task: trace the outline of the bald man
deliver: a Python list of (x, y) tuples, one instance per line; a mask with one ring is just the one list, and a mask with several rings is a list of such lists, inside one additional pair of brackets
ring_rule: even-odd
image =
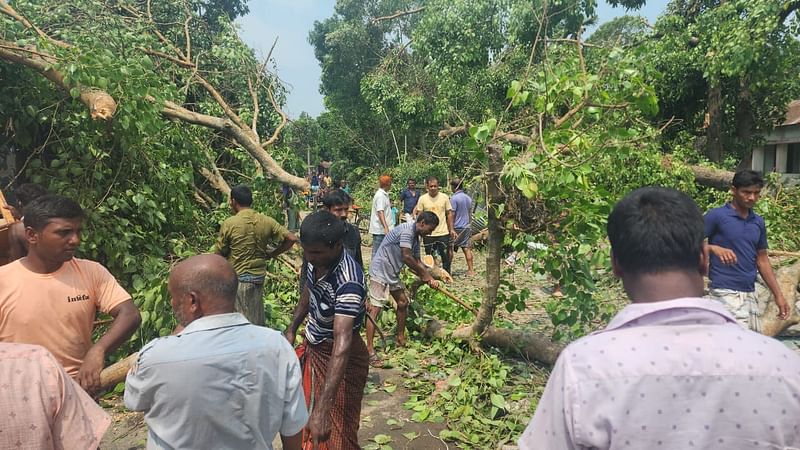
[(276, 434), (280, 433), (284, 450), (297, 450), (301, 448), (301, 432), (308, 418), (301, 382), (301, 374), (297, 357), (289, 343), (277, 331), (249, 323), (243, 315), (234, 311), (238, 280), (233, 268), (223, 257), (216, 255), (198, 255), (190, 258), (177, 265), (171, 272), (168, 284), (173, 310), (180, 327), (175, 335), (154, 339), (140, 351), (138, 362), (126, 380), (125, 404), (130, 410), (143, 411), (149, 430), (148, 449), (207, 448), (271, 449)]

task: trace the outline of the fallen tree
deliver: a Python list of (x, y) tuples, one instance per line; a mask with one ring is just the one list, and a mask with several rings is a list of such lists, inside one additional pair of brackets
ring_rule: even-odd
[[(145, 12), (131, 5), (121, 5), (113, 19), (136, 33), (143, 29), (151, 39), (147, 45), (125, 50), (137, 51), (163, 61), (156, 68), (172, 66), (175, 72), (167, 75), (183, 77), (184, 91), (188, 92), (191, 86), (199, 86), (206, 94), (214, 109), (221, 111), (219, 116), (200, 112), (197, 99), (187, 98), (184, 104), (146, 94), (139, 99), (159, 104), (164, 118), (201, 126), (225, 134), (243, 149), (264, 172), (280, 182), (302, 189), (308, 188), (308, 181), (285, 171), (272, 156), (270, 151), (277, 141), (288, 119), (275, 98), (274, 88), (278, 81), (266, 71), (271, 55), (247, 78), (248, 97), (252, 99), (252, 106), (232, 105), (229, 99), (207, 78), (212, 69), (202, 66), (205, 54), (192, 52), (192, 24), (199, 20), (187, 7), (181, 21), (172, 23), (179, 29), (169, 33), (159, 30), (165, 25), (155, 19), (148, 0)], [(112, 96), (99, 87), (83, 85), (70, 79), (62, 66), (66, 55), (87, 50), (76, 47), (74, 43), (54, 39), (4, 0), (0, 0), (0, 12), (21, 26), (22, 31), (8, 40), (0, 40), (0, 60), (26, 67), (38, 73), (80, 101), (88, 108), (93, 119), (110, 120), (114, 117), (118, 104)], [(265, 93), (270, 107), (281, 119), (267, 138), (261, 139), (258, 129), (262, 111), (260, 93)], [(231, 190), (212, 160), (208, 167), (199, 168), (198, 172), (208, 180), (209, 184), (225, 196)], [(44, 45), (18, 45), (17, 41), (38, 38)], [(185, 41), (181, 46), (168, 36), (179, 36)], [(242, 116), (243, 110), (250, 118), (249, 124)], [(112, 16), (111, 8), (101, 8)], [(105, 50), (113, 49), (110, 41)], [(239, 45), (244, 45), (234, 33)]]

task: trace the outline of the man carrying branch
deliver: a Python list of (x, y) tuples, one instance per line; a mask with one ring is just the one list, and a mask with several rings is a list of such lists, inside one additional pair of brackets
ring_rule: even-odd
[(369, 273), (370, 277), (369, 294), (370, 301), (369, 314), (372, 320), (367, 322), (367, 348), (369, 352), (371, 361), (376, 364), (380, 363), (373, 346), (376, 322), (382, 309), (386, 306), (389, 294), (393, 297), (397, 305), (397, 343), (400, 347), (405, 345), (405, 322), (407, 317), (408, 301), (404, 286), (399, 276), (404, 263), (424, 281), (434, 288), (438, 287), (438, 283), (418, 259), (413, 256), (419, 253), (419, 238), (430, 235), (433, 230), (439, 225), (439, 219), (436, 214), (430, 211), (418, 213), (416, 223), (404, 223), (393, 229), (387, 236), (371, 263)]
[(342, 241), (345, 235), (345, 227), (342, 220), (330, 212), (324, 210), (309, 215), (301, 225), (300, 236), (306, 262), (305, 273), (306, 278), (298, 305), (294, 312), (292, 321), (285, 333), (286, 339), (293, 344), (300, 324), (308, 317), (304, 342), (297, 350), (301, 363), (306, 403), (311, 411), (307, 429), (303, 434), (303, 449), (359, 450), (358, 439), (361, 405), (369, 368), (367, 351), (359, 332), (365, 316), (365, 293), (363, 270), (350, 254), (344, 250)]

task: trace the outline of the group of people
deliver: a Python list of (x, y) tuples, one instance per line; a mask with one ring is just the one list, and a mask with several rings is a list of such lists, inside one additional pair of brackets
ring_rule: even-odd
[[(434, 213), (438, 220), (438, 224), (430, 233), (422, 235), (424, 248), (427, 254), (439, 258), (443, 269), (449, 274), (455, 250), (461, 249), (464, 254), (467, 266), (467, 276), (475, 276), (471, 241), (472, 233), (471, 227), (474, 209), (474, 203), (471, 197), (464, 191), (462, 181), (456, 177), (450, 181), (452, 196), (441, 192), (438, 177), (430, 176), (425, 179), (426, 193), (420, 194), (416, 187), (416, 180), (409, 178), (405, 189), (401, 190), (398, 199), (401, 212), (400, 216), (403, 223), (415, 223), (420, 214), (427, 211)], [(396, 225), (390, 194), (392, 179), (389, 175), (380, 175), (379, 180), (379, 187), (373, 196), (369, 228), (369, 233), (372, 237), (372, 255), (375, 256), (381, 246), (382, 242)]]
[[(342, 190), (332, 190), (323, 199), (324, 209), (311, 214), (301, 223), (299, 239), (272, 219), (252, 210), (252, 193), (245, 185), (232, 188), (230, 202), (234, 215), (223, 223), (213, 254), (195, 256), (178, 263), (169, 273), (168, 288), (178, 325), (173, 334), (146, 343), (127, 377), (124, 398), (127, 408), (145, 412), (149, 448), (269, 448), (278, 434), (285, 449), (357, 449), (362, 399), (372, 354), (375, 320), (391, 294), (397, 304), (397, 343), (403, 345), (407, 300), (399, 274), (405, 265), (433, 288), (438, 284), (419, 260), (420, 241), (433, 235), (443, 222), (449, 238), (457, 228), (435, 178), (426, 181), (429, 199), (416, 201), (407, 223), (385, 230), (365, 278), (358, 230), (346, 221), (352, 199)], [(613, 272), (621, 281), (632, 304), (620, 311), (605, 329), (572, 343), (560, 354), (533, 418), (519, 441), (521, 449), (634, 448), (800, 448), (800, 356), (779, 342), (746, 329), (739, 322), (754, 329), (749, 292), (758, 270), (771, 288), (782, 318), (790, 312), (765, 258), (767, 245), (764, 221), (751, 210), (763, 184), (757, 174), (742, 172), (734, 178), (732, 202), (703, 216), (694, 202), (682, 192), (663, 188), (640, 188), (619, 201), (607, 219)], [(47, 193), (22, 208), (26, 255), (0, 269), (0, 448), (96, 448), (110, 420), (89, 396), (101, 390), (99, 374), (105, 359), (139, 326), (140, 314), (130, 297), (103, 266), (74, 256), (80, 242), (83, 211), (75, 201)], [(268, 261), (300, 243), (304, 260), (298, 287), (301, 293), (288, 328), (282, 333), (263, 326), (263, 285)], [(97, 309), (115, 318), (108, 331), (93, 344), (90, 334)], [(712, 293), (720, 302), (702, 298), (710, 263)], [(381, 177), (381, 190), (386, 193), (392, 180)], [(367, 341), (359, 333), (366, 321)], [(305, 322), (301, 343), (296, 335)]]

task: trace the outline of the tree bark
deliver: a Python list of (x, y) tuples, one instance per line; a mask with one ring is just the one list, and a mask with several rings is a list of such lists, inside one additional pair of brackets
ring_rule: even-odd
[(719, 163), (723, 160), (722, 125), (723, 116), (722, 107), (722, 91), (718, 80), (716, 83), (710, 86), (707, 99), (707, 108), (708, 120), (706, 130), (707, 141), (706, 144), (706, 154), (709, 159), (715, 163)]
[(487, 145), (488, 159), (488, 170), (486, 174), (487, 183), (488, 229), (486, 269), (487, 286), (484, 293), (484, 297), (473, 325), (454, 331), (453, 336), (459, 338), (465, 338), (476, 335), (481, 335), (492, 323), (496, 306), (498, 288), (499, 289), (504, 231), (500, 215), (499, 207), (505, 200), (501, 184), (500, 176), (503, 169), (502, 146), (495, 144)]
[(740, 87), (737, 99), (737, 106), (735, 115), (737, 139), (740, 144), (744, 145), (742, 159), (737, 166), (737, 170), (747, 169), (751, 167), (752, 151), (752, 138), (754, 126), (754, 115), (752, 109), (752, 97), (747, 78), (745, 75), (740, 81)]
[(758, 298), (759, 302), (766, 302), (766, 307), (763, 315), (760, 319), (762, 327), (762, 333), (768, 336), (777, 336), (790, 326), (800, 323), (800, 313), (797, 312), (796, 306), (800, 281), (800, 262), (797, 262), (792, 265), (780, 268), (775, 271), (775, 275), (781, 290), (789, 306), (790, 314), (786, 320), (780, 320), (778, 317), (778, 309), (773, 297), (769, 289), (765, 289), (766, 297)]
[(710, 167), (698, 166), (691, 166), (695, 179), (698, 184), (723, 190), (729, 189), (734, 175), (735, 173)]
[(498, 347), (507, 350), (517, 351), (525, 358), (538, 361), (551, 366), (555, 364), (557, 357), (565, 346), (553, 342), (548, 338), (540, 334), (520, 330), (500, 328), (490, 326), (484, 332), (481, 339), (481, 344)]

